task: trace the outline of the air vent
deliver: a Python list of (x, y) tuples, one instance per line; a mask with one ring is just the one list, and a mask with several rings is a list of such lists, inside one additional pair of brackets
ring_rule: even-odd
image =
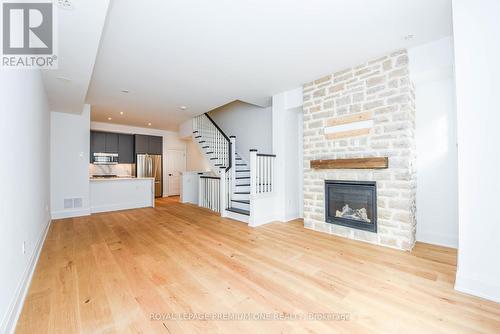
[(81, 198), (67, 198), (65, 199), (64, 200), (64, 209), (81, 208), (83, 207), (83, 199)]
[(73, 207), (76, 208), (82, 208), (82, 204), (83, 200), (82, 198), (74, 198), (73, 201)]
[(64, 199), (64, 209), (69, 209), (73, 208), (73, 199)]

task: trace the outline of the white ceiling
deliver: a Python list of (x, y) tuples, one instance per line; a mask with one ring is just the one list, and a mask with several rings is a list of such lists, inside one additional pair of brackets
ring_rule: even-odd
[[(92, 105), (92, 121), (107, 121), (108, 116), (113, 118), (111, 122), (145, 127), (149, 121), (155, 129), (177, 130), (178, 124), (194, 115), (202, 113), (237, 99), (261, 105), (267, 104), (273, 94), (297, 87), (304, 83), (332, 72), (349, 67), (394, 50), (428, 42), (451, 34), (451, 0), (258, 0), (246, 1), (224, 0), (179, 0), (159, 1), (116, 0), (111, 3), (86, 101)], [(403, 37), (413, 33), (416, 37), (407, 42)], [(182, 105), (189, 107), (186, 111), (179, 110)], [(130, 90), (127, 95), (120, 90)]]
[(99, 42), (104, 25), (109, 2), (108, 0), (72, 0), (73, 9), (62, 9), (57, 7), (57, 21), (56, 31), (58, 42), (56, 53), (58, 57), (58, 69), (44, 70), (42, 73), (45, 87), (51, 110), (62, 112), (77, 113), (82, 112), (94, 65), (99, 46)]

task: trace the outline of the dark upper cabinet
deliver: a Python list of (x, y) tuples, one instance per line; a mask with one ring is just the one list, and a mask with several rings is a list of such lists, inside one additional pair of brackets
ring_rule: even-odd
[(95, 153), (105, 152), (106, 148), (106, 133), (102, 132), (98, 132), (92, 131), (91, 134), (91, 144), (90, 142), (91, 148), (91, 156)]
[(159, 136), (150, 136), (149, 139), (149, 152), (150, 154), (154, 154), (161, 155), (162, 153), (162, 147), (163, 137)]
[(118, 151), (119, 163), (133, 163), (135, 162), (134, 155), (134, 135), (120, 134), (118, 136)]
[(118, 153), (118, 134), (114, 133), (105, 133), (105, 139), (106, 137), (105, 144), (105, 152), (108, 153)]
[(162, 155), (162, 147), (163, 137), (159, 136), (136, 135), (135, 136), (135, 150), (136, 154), (157, 154)]
[(163, 146), (163, 137), (159, 136), (135, 135), (102, 132), (96, 131), (91, 131), (90, 136), (90, 162), (93, 162), (93, 153), (118, 153), (118, 157), (119, 163), (135, 163), (135, 154), (156, 154), (161, 155)]
[(142, 154), (149, 153), (149, 136), (143, 135), (135, 135), (135, 152), (138, 154)]

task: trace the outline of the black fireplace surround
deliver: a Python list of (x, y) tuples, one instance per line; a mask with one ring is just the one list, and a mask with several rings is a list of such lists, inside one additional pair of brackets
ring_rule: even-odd
[(327, 223), (335, 224), (376, 233), (377, 231), (377, 207), (376, 182), (325, 180), (325, 217)]

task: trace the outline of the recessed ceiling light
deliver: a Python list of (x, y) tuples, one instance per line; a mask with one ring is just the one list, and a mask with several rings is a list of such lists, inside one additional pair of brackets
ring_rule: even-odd
[(121, 110), (120, 115), (124, 115), (124, 112), (122, 111)]
[(181, 110), (185, 110), (188, 108), (185, 106), (181, 106), (180, 108)]
[(122, 93), (129, 93), (129, 90), (121, 90)]
[(148, 126), (151, 126), (153, 124), (150, 122), (149, 121)]
[(409, 35), (405, 35), (403, 38), (403, 39), (408, 41), (409, 40), (413, 39), (415, 36), (414, 34), (407, 34)]
[(108, 117), (108, 120), (111, 121), (113, 119), (110, 117)]

